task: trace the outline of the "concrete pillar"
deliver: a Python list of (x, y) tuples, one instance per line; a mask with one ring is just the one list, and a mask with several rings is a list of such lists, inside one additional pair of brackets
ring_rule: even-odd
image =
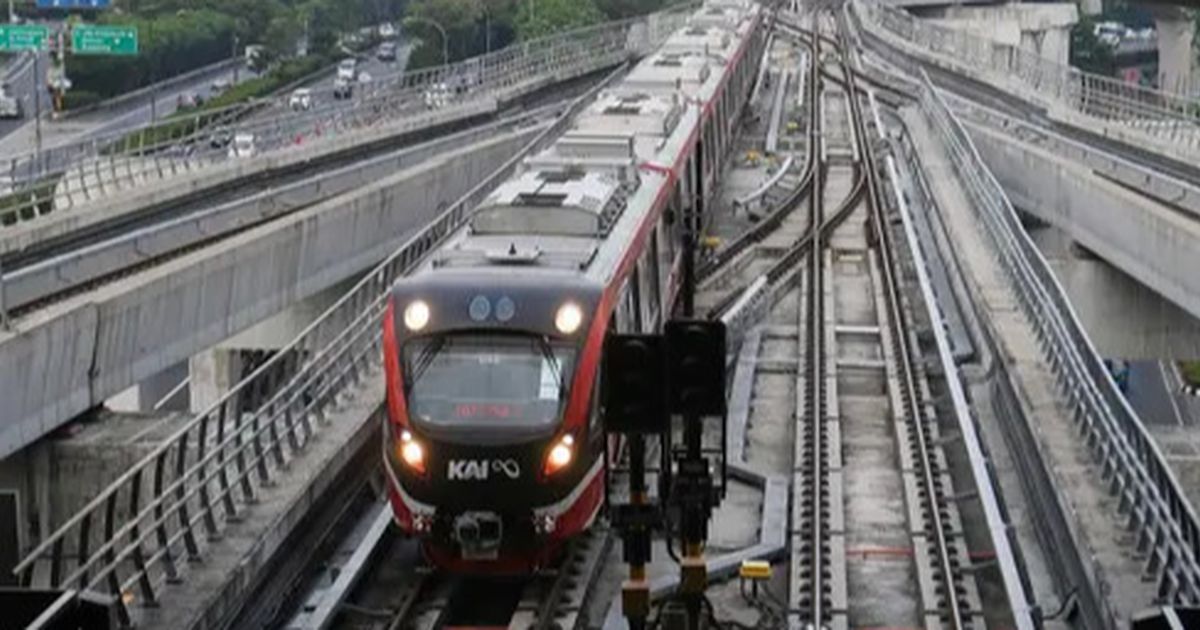
[(1028, 228), (1031, 236), (1047, 259), (1068, 296), (1077, 315), (1101, 356), (1135, 360), (1190, 360), (1200, 356), (1200, 320), (1072, 241), (1066, 233), (1052, 226)]
[(214, 348), (194, 356), (189, 362), (190, 373), (189, 392), (191, 413), (200, 413), (208, 409), (225, 395), (240, 380), (242, 373), (241, 351), (233, 349)]
[(1193, 60), (1194, 23), (1188, 13), (1180, 8), (1157, 5), (1148, 5), (1155, 20), (1157, 30), (1159, 62), (1158, 85), (1161, 90), (1174, 93), (1190, 94), (1190, 84)]
[[(188, 364), (182, 363), (157, 374), (105, 401), (105, 407), (112, 411), (129, 413), (148, 412), (181, 384), (188, 374)], [(174, 410), (182, 410), (187, 406), (181, 402), (187, 399), (181, 395), (174, 395), (164, 408)]]
[(189, 363), (190, 373), (190, 405), (192, 413), (199, 413), (209, 408), (239, 382), (245, 372), (246, 363), (254, 352), (267, 352), (279, 350), (288, 344), (347, 291), (355, 285), (361, 276), (355, 276), (292, 306), (234, 335), (212, 348), (193, 357)]
[(1103, 10), (1103, 0), (1079, 0), (1078, 7), (1081, 14), (1090, 16), (1095, 15), (1099, 15)]

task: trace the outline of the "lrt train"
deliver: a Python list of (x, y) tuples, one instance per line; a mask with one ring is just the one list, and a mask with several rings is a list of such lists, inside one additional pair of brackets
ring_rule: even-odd
[(606, 451), (597, 398), (602, 348), (607, 331), (656, 331), (670, 314), (681, 273), (681, 214), (708, 196), (754, 80), (765, 43), (762, 9), (752, 0), (710, 0), (659, 48), (579, 113), (551, 147), (533, 157), (477, 207), (467, 224), (392, 289), (383, 323), (387, 403), (383, 455), (395, 521), (404, 532), (420, 538), (430, 563), (446, 571), (477, 574), (525, 574), (551, 565), (567, 540), (590, 527), (603, 502)]

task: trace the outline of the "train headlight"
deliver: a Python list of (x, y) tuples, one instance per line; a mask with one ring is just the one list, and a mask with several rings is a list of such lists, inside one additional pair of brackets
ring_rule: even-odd
[(422, 475), (426, 472), (424, 448), (413, 436), (409, 431), (403, 431), (397, 444), (397, 449), (401, 460), (410, 468), (417, 473)]
[(404, 322), (406, 327), (411, 331), (419, 331), (425, 328), (431, 317), (430, 309), (428, 304), (420, 299), (409, 304), (404, 311)]
[(556, 314), (555, 321), (556, 328), (563, 334), (568, 335), (575, 333), (579, 328), (583, 320), (583, 313), (580, 307), (573, 302), (567, 302), (560, 307)]
[(565, 435), (551, 448), (547, 454), (544, 467), (544, 473), (547, 475), (552, 475), (568, 467), (574, 459), (574, 438), (570, 435)]

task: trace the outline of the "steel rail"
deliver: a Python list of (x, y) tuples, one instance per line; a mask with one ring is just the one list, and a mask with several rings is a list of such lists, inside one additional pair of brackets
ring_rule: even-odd
[[(807, 312), (806, 391), (804, 413), (808, 423), (809, 438), (805, 441), (809, 480), (808, 546), (808, 617), (813, 627), (825, 628), (825, 515), (825, 442), (824, 430), (826, 406), (825, 396), (824, 317), (824, 218), (823, 197), (825, 190), (825, 153), (822, 149), (820, 161), (813, 170), (813, 193), (810, 197), (811, 244), (807, 269), (809, 293)], [(820, 59), (822, 47), (819, 40), (813, 39), (813, 51), (817, 66), (810, 83), (813, 90), (811, 116), (814, 142), (823, 142), (822, 113), (824, 109)], [(814, 11), (812, 16), (813, 32), (821, 30), (819, 12)]]
[[(958, 597), (958, 578), (950, 554), (947, 530), (937, 499), (944, 495), (934, 477), (933, 462), (934, 458), (916, 376), (918, 357), (911, 344), (900, 288), (894, 274), (899, 265), (896, 259), (896, 248), (881, 199), (874, 148), (869, 140), (860, 101), (855, 74), (847, 55), (842, 60), (849, 95), (853, 122), (858, 128), (858, 136), (865, 165), (864, 171), (869, 223), (876, 240), (884, 291), (888, 324), (895, 333), (892, 337), (901, 379), (901, 394), (905, 407), (904, 412), (914, 428), (928, 520), (932, 526), (938, 560), (938, 570), (941, 574), (950, 627), (959, 630), (965, 628), (963, 614)], [(847, 28), (839, 21), (843, 50), (851, 50)]]
[[(764, 239), (781, 225), (785, 218), (794, 211), (811, 191), (817, 155), (817, 144), (810, 139), (807, 148), (805, 170), (798, 185), (760, 221), (737, 237), (713, 256), (703, 261), (696, 270), (697, 283), (699, 284), (712, 277), (722, 268)], [(810, 67), (816, 70), (818, 56), (814, 47), (810, 49)]]
[(1035, 612), (1015, 537), (1010, 532), (1009, 522), (1002, 496), (988, 467), (988, 462), (974, 421), (958, 364), (953, 354), (946, 323), (931, 281), (929, 268), (931, 264), (923, 252), (914, 224), (913, 213), (901, 189), (895, 160), (890, 156), (885, 159), (894, 203), (900, 217), (908, 249), (912, 256), (914, 272), (923, 300), (925, 313), (929, 320), (940, 364), (953, 409), (954, 420), (959, 428), (979, 494), (979, 500), (987, 522), (988, 532), (1000, 571), (1006, 598), (1012, 611), (1016, 630), (1033, 630), (1039, 626), (1034, 618)]

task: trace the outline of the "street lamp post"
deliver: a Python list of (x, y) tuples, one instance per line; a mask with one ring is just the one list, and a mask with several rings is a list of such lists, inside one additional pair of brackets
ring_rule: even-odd
[(232, 38), (232, 44), (231, 59), (236, 60), (233, 64), (233, 85), (237, 85), (239, 77), (238, 76), (240, 63), (236, 62), (238, 52), (239, 38), (238, 34), (235, 31)]
[(485, 53), (490, 55), (491, 49), (491, 32), (490, 13), (485, 4), (484, 8), (485, 16)]
[(431, 19), (422, 17), (411, 17), (407, 19), (412, 22), (420, 22), (429, 24), (438, 30), (442, 39), (443, 65), (448, 65), (448, 39), (447, 32), (441, 24)]

